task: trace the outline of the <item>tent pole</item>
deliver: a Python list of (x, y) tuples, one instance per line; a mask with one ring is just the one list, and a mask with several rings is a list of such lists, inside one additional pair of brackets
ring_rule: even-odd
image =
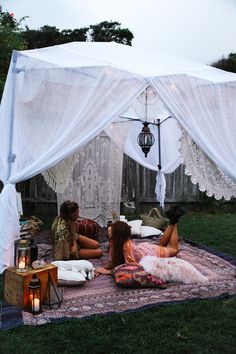
[(16, 155), (12, 153), (13, 141), (14, 119), (15, 107), (15, 90), (16, 72), (17, 52), (18, 51), (13, 50), (12, 57), (12, 61), (13, 65), (12, 66), (12, 77), (13, 75), (12, 82), (12, 91), (11, 95), (12, 100), (10, 116), (9, 135), (9, 146), (8, 163), (8, 167), (7, 180), (10, 178), (11, 174), (12, 163), (15, 161)]
[(140, 163), (136, 162), (136, 169), (135, 186), (135, 199), (136, 213), (139, 214), (140, 212), (140, 173), (139, 164)]
[(157, 124), (156, 124), (158, 128), (158, 163), (159, 161), (158, 166), (159, 171), (161, 171), (162, 166), (161, 163), (161, 142), (160, 138), (161, 140), (160, 127), (160, 119), (157, 119)]

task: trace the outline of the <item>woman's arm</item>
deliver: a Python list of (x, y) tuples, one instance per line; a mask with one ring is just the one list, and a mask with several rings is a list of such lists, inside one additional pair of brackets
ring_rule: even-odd
[(125, 263), (135, 263), (136, 261), (133, 250), (133, 246), (134, 246), (132, 241), (130, 240), (129, 240), (124, 244), (123, 248), (123, 252), (125, 261)]
[(112, 269), (108, 269), (104, 267), (99, 267), (95, 269), (95, 276), (99, 276), (97, 275), (102, 274), (111, 275), (112, 273)]

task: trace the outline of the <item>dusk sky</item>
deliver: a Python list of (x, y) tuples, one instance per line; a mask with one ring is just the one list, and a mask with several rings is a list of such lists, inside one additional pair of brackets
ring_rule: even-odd
[(127, 28), (134, 34), (133, 46), (142, 49), (148, 49), (171, 54), (208, 64), (219, 59), (223, 56), (227, 57), (229, 53), (236, 52), (236, 0), (118, 0), (26, 0), (0, 0), (3, 9), (13, 13), (18, 20), (24, 16), (30, 16), (22, 23), (32, 29), (37, 29), (44, 25), (55, 26), (59, 29), (72, 29), (97, 24), (103, 21), (120, 21), (122, 28)]

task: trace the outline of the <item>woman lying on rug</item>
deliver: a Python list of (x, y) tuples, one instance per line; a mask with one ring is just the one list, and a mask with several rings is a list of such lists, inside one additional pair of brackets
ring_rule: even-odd
[(108, 236), (110, 240), (109, 263), (103, 267), (98, 267), (95, 271), (96, 275), (101, 274), (112, 274), (112, 270), (117, 266), (124, 263), (139, 263), (144, 256), (154, 256), (164, 258), (175, 257), (179, 251), (178, 233), (177, 228), (177, 223), (181, 217), (186, 213), (186, 208), (178, 206), (172, 208), (168, 211), (166, 213), (170, 221), (170, 223), (165, 230), (160, 240), (159, 245), (156, 245), (148, 242), (144, 242), (137, 244), (131, 239), (131, 231), (130, 227), (126, 222), (118, 221), (113, 224), (108, 230)]
[(65, 201), (60, 208), (60, 215), (57, 217), (55, 219), (52, 226), (53, 242), (53, 254), (55, 260), (79, 259), (97, 258), (102, 256), (102, 249), (97, 241), (85, 236), (79, 235), (76, 231), (76, 226), (75, 222), (79, 216), (79, 209), (78, 204), (72, 201)]

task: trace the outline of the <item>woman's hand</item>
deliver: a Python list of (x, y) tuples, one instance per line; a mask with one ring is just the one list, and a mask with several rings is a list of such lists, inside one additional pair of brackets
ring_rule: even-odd
[(110, 275), (112, 274), (112, 270), (111, 269), (107, 269), (103, 267), (99, 267), (95, 269), (95, 276), (96, 278), (99, 274), (103, 274)]

